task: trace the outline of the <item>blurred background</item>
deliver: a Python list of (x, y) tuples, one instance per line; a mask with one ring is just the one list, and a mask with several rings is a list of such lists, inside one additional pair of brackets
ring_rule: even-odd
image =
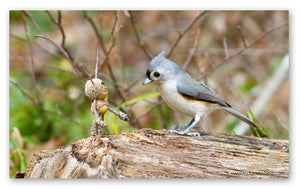
[[(65, 49), (78, 69), (87, 79), (94, 74), (97, 48), (100, 49), (100, 67), (98, 76), (103, 80), (109, 91), (107, 100), (113, 109), (124, 111), (129, 115), (130, 121), (125, 123), (109, 112), (104, 116), (108, 127), (104, 134), (119, 134), (142, 128), (169, 129), (174, 125), (186, 125), (191, 118), (176, 113), (163, 103), (154, 84), (142, 86), (148, 64), (151, 59), (163, 50), (170, 59), (178, 64), (187, 72), (212, 88), (235, 109), (242, 113), (252, 110), (258, 123), (264, 125), (271, 138), (289, 139), (289, 83), (287, 58), (289, 53), (289, 11), (10, 11), (9, 25), (10, 31), (9, 41), (10, 65), (9, 89), (10, 121), (10, 174), (11, 178), (18, 171), (25, 171), (26, 164), (35, 151), (55, 149), (61, 146), (67, 145), (78, 139), (89, 137), (94, 117), (90, 109), (91, 101), (84, 95), (84, 83), (60, 51), (47, 40), (35, 37), (35, 35), (43, 35), (47, 36)], [(240, 122), (224, 111), (214, 111), (199, 123), (205, 131), (236, 134), (253, 135), (247, 129), (239, 134)]]

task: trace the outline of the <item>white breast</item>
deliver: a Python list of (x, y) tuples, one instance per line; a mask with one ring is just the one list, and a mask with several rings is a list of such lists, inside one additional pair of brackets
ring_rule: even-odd
[(192, 100), (188, 100), (178, 93), (176, 86), (176, 82), (174, 81), (169, 81), (164, 83), (163, 82), (160, 86), (158, 84), (160, 93), (163, 99), (168, 105), (171, 108), (175, 111), (176, 111), (188, 116), (193, 117), (197, 114), (201, 114), (202, 115), (210, 112), (215, 109), (217, 105), (215, 104), (210, 103), (202, 101)]

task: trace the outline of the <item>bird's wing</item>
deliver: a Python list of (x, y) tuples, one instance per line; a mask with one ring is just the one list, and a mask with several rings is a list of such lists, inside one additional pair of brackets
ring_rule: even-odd
[(185, 78), (178, 81), (177, 84), (177, 89), (179, 93), (185, 97), (186, 97), (193, 100), (205, 101), (207, 102), (214, 103), (218, 104), (222, 106), (231, 107), (228, 103), (227, 103), (215, 92), (210, 88), (204, 84), (197, 81), (195, 79), (188, 75), (184, 75)]

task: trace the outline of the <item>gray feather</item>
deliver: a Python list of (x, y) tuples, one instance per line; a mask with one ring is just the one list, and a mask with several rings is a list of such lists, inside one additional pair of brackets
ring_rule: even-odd
[(201, 83), (197, 81), (189, 75), (185, 73), (182, 79), (178, 80), (177, 83), (177, 89), (180, 94), (186, 97), (194, 100), (205, 101), (207, 102), (219, 104), (219, 105), (227, 107), (232, 107), (227, 103), (215, 92), (210, 88), (202, 83)]
[(254, 128), (259, 128), (259, 126), (250, 120), (245, 116), (240, 113), (229, 107), (219, 107), (222, 109), (226, 111), (234, 116), (239, 119), (243, 121), (248, 124)]

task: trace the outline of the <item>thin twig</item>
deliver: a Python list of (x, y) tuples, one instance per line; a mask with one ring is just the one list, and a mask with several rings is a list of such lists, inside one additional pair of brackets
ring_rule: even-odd
[(242, 40), (244, 47), (247, 48), (248, 46), (246, 43), (245, 38), (241, 31), (240, 25), (237, 25), (237, 29), (240, 36)]
[(140, 119), (148, 114), (154, 109), (162, 104), (163, 101), (161, 100), (159, 101), (147, 110), (139, 115), (134, 119), (133, 118), (132, 122), (135, 123)]
[[(265, 108), (268, 103), (272, 97), (278, 90), (280, 86), (288, 75), (289, 67), (289, 56), (287, 53), (281, 61), (279, 66), (274, 74), (269, 78), (264, 87), (260, 92), (259, 95), (254, 102), (250, 108), (253, 113), (257, 118)], [(243, 123), (239, 123), (235, 128), (234, 130), (237, 134), (242, 135), (249, 131), (249, 126)]]
[(95, 23), (91, 17), (89, 16), (88, 15), (86, 11), (83, 11), (83, 14), (84, 16), (88, 21), (92, 27), (93, 31), (94, 29), (95, 34), (104, 54), (107, 54), (107, 52), (105, 48), (103, 40), (99, 31), (98, 30), (98, 29)]
[[(67, 54), (72, 63), (71, 62), (72, 66), (76, 71), (77, 73), (79, 72), (78, 68), (75, 69), (75, 65), (76, 61), (75, 58), (74, 58), (66, 47), (65, 45), (66, 39), (66, 35), (63, 26), (62, 27), (61, 11), (57, 11), (58, 16), (57, 17), (57, 21), (55, 21), (55, 20), (49, 11), (46, 11), (46, 12), (50, 18), (53, 23), (58, 27), (60, 31), (62, 36), (61, 47), (65, 52), (65, 54)], [(87, 75), (90, 79), (90, 76), (87, 74), (86, 69), (84, 66), (80, 66), (83, 67), (83, 73)], [(84, 77), (81, 73), (80, 76), (81, 74), (84, 79)]]
[(44, 34), (43, 33), (41, 29), (36, 22), (32, 15), (27, 11), (22, 11), (30, 20), (34, 26), (40, 34)]
[(69, 57), (72, 61), (73, 62), (75, 60), (71, 54), (65, 46), (66, 37), (64, 29), (62, 26), (61, 15), (61, 11), (57, 11), (58, 13), (58, 17), (56, 22), (55, 20), (49, 11), (46, 11), (46, 12), (49, 16), (51, 20), (59, 29), (61, 33), (62, 37), (61, 46), (68, 55)]
[[(238, 96), (233, 92), (231, 87), (228, 87), (231, 85), (229, 85), (227, 80), (222, 76), (222, 73), (221, 75), (217, 69), (216, 74), (222, 84), (223, 88), (227, 90), (231, 95), (231, 96), (235, 98), (236, 101), (241, 101), (239, 97), (238, 99)], [(207, 53), (206, 55), (206, 59), (209, 61), (207, 61), (211, 66), (212, 67), (216, 64), (213, 61), (212, 57), (211, 57), (210, 53)]]
[[(119, 19), (118, 14), (114, 11), (115, 18), (113, 26), (111, 33), (112, 39), (112, 43), (109, 49), (107, 51), (106, 49), (101, 35), (95, 23), (91, 17), (89, 16), (88, 15), (86, 11), (83, 11), (83, 14), (92, 27), (92, 28), (94, 31), (101, 48), (104, 53), (105, 57), (104, 61), (103, 62), (98, 69), (100, 71), (105, 62), (106, 66), (107, 65), (109, 72), (111, 80), (111, 82), (113, 86), (116, 91), (122, 102), (124, 102), (127, 100), (126, 99), (122, 93), (121, 88), (122, 85), (120, 85), (118, 84), (116, 79), (112, 70), (111, 64), (109, 60), (109, 55), (113, 48), (115, 43), (115, 39), (116, 27), (117, 24)], [(131, 110), (127, 110), (129, 111), (127, 112), (122, 108), (119, 109), (122, 111), (128, 113), (129, 117), (132, 117), (133, 113)], [(140, 124), (138, 122), (136, 127), (141, 128)], [(131, 120), (130, 118), (129, 121)]]
[(284, 124), (279, 115), (276, 114), (275, 111), (272, 111), (272, 115), (276, 118), (279, 123), (284, 129), (288, 131), (289, 129), (287, 125), (285, 124)]
[[(115, 39), (114, 38), (114, 34), (112, 33), (112, 44), (108, 51), (106, 50), (102, 37), (99, 32), (95, 23), (91, 17), (85, 12), (87, 11), (83, 11), (84, 16), (88, 21), (92, 27), (95, 33), (99, 43), (106, 57), (104, 62), (105, 62), (108, 67), (109, 73), (112, 81), (113, 81), (112, 83), (116, 90), (119, 96), (122, 100), (124, 103), (126, 100), (121, 91), (118, 85), (116, 84), (117, 82), (113, 72), (112, 69), (108, 56), (112, 49), (113, 48)], [(112, 32), (115, 32), (116, 22), (117, 24), (118, 19), (119, 19), (117, 14), (114, 11), (115, 19), (114, 24), (112, 30)], [(102, 67), (101, 65), (100, 69)]]
[[(58, 116), (62, 118), (70, 121), (79, 125), (80, 125), (80, 123), (60, 113), (58, 112), (60, 111), (54, 111), (56, 112), (48, 110), (41, 106), (40, 105), (39, 110), (50, 114), (52, 114)], [(8, 81), (15, 86), (23, 95), (23, 96), (27, 97), (31, 102), (32, 100), (32, 103), (38, 106), (39, 106), (37, 102), (35, 101), (33, 97), (32, 97), (27, 93), (16, 83), (10, 80)]]
[(122, 120), (124, 121), (128, 121), (129, 119), (127, 114), (120, 111), (118, 112), (109, 107), (108, 106), (108, 110), (113, 113), (117, 116)]
[[(45, 47), (45, 46), (38, 43), (33, 43), (33, 45), (32, 43), (33, 47), (37, 46), (35, 47), (44, 51), (44, 52), (52, 56), (58, 57), (62, 57), (60, 56), (62, 55), (55, 52), (50, 51), (49, 48)], [(23, 37), (15, 34), (14, 33), (10, 33), (10, 37), (13, 37), (20, 40), (25, 41), (26, 41), (26, 38)]]
[(241, 54), (242, 53), (246, 50), (253, 46), (255, 44), (263, 38), (268, 34), (271, 33), (276, 30), (289, 24), (289, 22), (286, 22), (282, 24), (274, 27), (270, 28), (264, 32), (262, 34), (247, 45), (247, 47), (245, 47), (236, 51), (236, 52), (232, 54), (228, 57), (226, 57), (219, 63), (210, 71), (205, 73), (201, 78), (202, 79), (206, 77), (216, 70), (217, 69), (223, 64), (234, 57)]
[(99, 57), (99, 48), (97, 48), (97, 54), (96, 61), (95, 74), (95, 79), (97, 79), (98, 71)]
[(200, 35), (200, 28), (198, 28), (196, 32), (196, 35), (194, 43), (192, 49), (190, 51), (189, 55), (187, 59), (184, 63), (182, 68), (184, 69), (182, 70), (185, 70), (192, 58), (199, 43)]
[(201, 12), (186, 28), (183, 32), (179, 32), (179, 35), (173, 46), (172, 46), (170, 51), (167, 55), (166, 57), (169, 58), (172, 54), (175, 48), (179, 42), (183, 37), (185, 34), (196, 22), (197, 21), (207, 12), (205, 11)]
[(37, 102), (33, 99), (35, 98), (33, 98), (28, 94), (16, 83), (11, 80), (9, 80), (10, 83), (14, 85), (18, 90), (19, 88), (19, 90), (23, 95), (23, 96), (27, 97), (31, 102), (32, 100), (32, 103), (37, 104)]
[(128, 11), (130, 19), (130, 21), (133, 27), (135, 34), (135, 35), (137, 39), (139, 44), (144, 52), (148, 59), (149, 60), (150, 60), (154, 57), (151, 55), (150, 55), (148, 51), (147, 51), (144, 43), (141, 39), (138, 33), (138, 32), (135, 21), (134, 17), (131, 11)]
[(39, 93), (37, 89), (37, 83), (34, 70), (34, 56), (33, 51), (32, 44), (29, 37), (29, 32), (27, 28), (26, 20), (25, 19), (24, 14), (25, 13), (21, 12), (23, 22), (26, 35), (26, 39), (28, 44), (30, 56), (31, 70), (31, 75), (32, 77), (34, 90), (36, 94), (37, 104), (40, 109), (42, 108), (41, 103), (39, 97)]
[[(270, 49), (252, 48), (247, 49), (249, 50), (242, 52), (245, 54), (259, 56), (267, 54), (278, 55), (283, 55), (289, 52), (285, 49)], [(226, 53), (224, 47), (222, 48), (206, 48), (204, 49), (198, 48), (195, 53), (199, 54), (203, 53), (208, 52), (215, 55), (225, 55), (226, 58)], [(228, 49), (229, 57), (232, 53), (236, 53), (236, 52), (241, 49), (239, 48), (228, 48), (227, 51)]]
[(83, 81), (86, 82), (86, 80), (81, 73), (76, 67), (70, 58), (67, 52), (62, 49), (58, 44), (48, 37), (47, 36), (39, 35), (35, 35), (35, 37), (38, 37), (43, 38), (49, 41), (53, 44), (61, 51), (64, 56), (69, 62), (73, 68), (78, 74)]
[(228, 47), (226, 37), (223, 37), (223, 43), (225, 55), (225, 58), (227, 58), (231, 55), (230, 54), (228, 50)]
[[(76, 75), (78, 74), (73, 71), (61, 68), (62, 67), (52, 65), (44, 62), (40, 63), (39, 64), (47, 66), (49, 68), (54, 69), (65, 72), (70, 74), (74, 75), (78, 76)], [(15, 58), (16, 60), (20, 60), (25, 61), (30, 63), (30, 60), (28, 58), (18, 55), (11, 55), (11, 58)]]
[(104, 64), (110, 60), (108, 59), (111, 52), (114, 46), (114, 43), (112, 43), (107, 52), (107, 54), (105, 54), (104, 60), (103, 60), (98, 69), (100, 72), (102, 69)]
[(69, 121), (74, 123), (78, 125), (81, 125), (81, 123), (70, 118), (62, 114), (58, 111), (52, 111), (45, 109), (42, 107), (42, 110), (47, 113), (54, 115), (55, 115)]

